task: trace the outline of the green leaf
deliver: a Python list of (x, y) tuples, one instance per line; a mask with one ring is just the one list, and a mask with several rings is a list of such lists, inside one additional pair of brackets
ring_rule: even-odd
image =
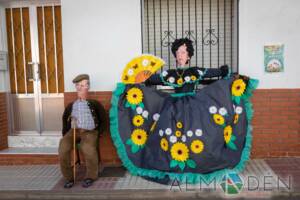
[(127, 145), (132, 145), (133, 144), (131, 139), (128, 139), (126, 142)]
[(238, 104), (239, 106), (240, 102), (240, 97), (235, 97), (235, 101), (237, 105)]
[(137, 106), (135, 105), (131, 105), (132, 110), (135, 110)]
[(188, 159), (190, 160), (187, 160), (187, 165), (191, 168), (195, 168), (196, 166), (195, 160), (194, 162), (192, 159)]
[(131, 149), (132, 154), (133, 153), (137, 153), (140, 149), (138, 145), (132, 144)]
[(185, 162), (178, 162), (179, 168), (183, 171), (185, 167)]
[(170, 168), (173, 168), (177, 166), (178, 164), (179, 163), (175, 160), (171, 160), (170, 164)]
[(144, 109), (144, 107), (145, 107), (143, 102), (142, 101), (139, 105), (140, 107)]
[(236, 136), (234, 135), (231, 136), (231, 141), (235, 141), (236, 140)]
[(232, 150), (237, 150), (237, 148), (235, 144), (231, 141), (228, 143), (227, 142), (227, 147), (231, 149)]
[(131, 107), (131, 105), (127, 100), (125, 106), (127, 108)]

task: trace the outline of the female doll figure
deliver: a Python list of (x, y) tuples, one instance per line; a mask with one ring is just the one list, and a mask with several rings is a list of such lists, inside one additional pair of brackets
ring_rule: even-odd
[[(112, 96), (112, 107), (110, 111), (111, 136), (124, 166), (133, 174), (142, 176), (160, 182), (167, 180), (177, 180), (181, 182), (196, 183), (202, 180), (209, 181), (215, 178), (220, 178), (230, 171), (238, 172), (243, 169), (245, 162), (249, 157), (251, 145), (251, 133), (250, 122), (252, 115), (251, 105), (249, 101), (252, 91), (257, 87), (257, 80), (237, 76), (233, 77), (228, 76), (228, 66), (223, 66), (219, 69), (210, 69), (195, 67), (184, 67), (189, 61), (193, 55), (193, 49), (192, 42), (187, 38), (176, 40), (172, 46), (172, 52), (176, 59), (178, 68), (164, 71), (160, 74), (152, 74), (163, 65), (163, 61), (155, 56), (143, 55), (131, 61), (125, 69), (122, 78), (123, 83), (119, 83)], [(174, 87), (175, 93), (167, 93), (144, 85), (141, 81), (145, 81), (146, 85), (154, 85), (161, 84)], [(198, 91), (196, 89), (197, 85), (203, 83), (204, 79), (212, 77), (223, 77)]]

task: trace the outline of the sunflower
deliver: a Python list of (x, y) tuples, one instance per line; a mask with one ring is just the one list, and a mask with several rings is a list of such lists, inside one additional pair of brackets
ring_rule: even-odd
[(213, 117), (214, 120), (216, 124), (221, 125), (223, 125), (225, 121), (224, 117), (222, 115), (218, 114), (214, 114)]
[(144, 121), (144, 118), (140, 115), (136, 115), (135, 117), (134, 115), (133, 121), (132, 119), (133, 125), (138, 127), (142, 125), (143, 125)]
[(198, 154), (202, 152), (204, 148), (204, 145), (202, 141), (200, 140), (194, 140), (191, 144), (190, 149), (191, 147), (192, 152)]
[(147, 135), (145, 131), (141, 129), (135, 129), (131, 135), (131, 139), (133, 143), (139, 146), (143, 146), (146, 142), (147, 138)]
[(181, 78), (180, 77), (177, 81), (178, 86), (179, 85), (182, 85), (183, 83), (183, 79)]
[(130, 88), (132, 89), (128, 90), (126, 97), (128, 102), (133, 105), (136, 105), (142, 102), (143, 96), (143, 95), (142, 91), (138, 88), (134, 87), (135, 88)]
[(176, 137), (181, 137), (182, 134), (181, 131), (177, 130), (175, 133)]
[(234, 116), (234, 124), (237, 124), (239, 117), (238, 113), (237, 115), (236, 113)]
[(184, 125), (180, 122), (177, 122), (176, 125), (176, 127), (181, 129), (183, 126)]
[(225, 127), (224, 130), (224, 139), (226, 143), (226, 144), (230, 141), (232, 133), (232, 127), (229, 125)]
[(189, 150), (187, 146), (183, 143), (182, 142), (178, 142), (174, 144), (171, 148), (171, 155), (174, 160), (182, 162), (188, 161), (187, 160), (189, 157)]
[(239, 96), (243, 95), (243, 94), (245, 90), (246, 86), (245, 82), (241, 79), (238, 79), (234, 81), (232, 85), (232, 90), (231, 90), (233, 95), (235, 96)]
[(165, 151), (168, 151), (168, 142), (166, 138), (162, 138), (160, 142), (161, 149)]
[(192, 81), (194, 81), (198, 78), (194, 75), (192, 75), (191, 78)]

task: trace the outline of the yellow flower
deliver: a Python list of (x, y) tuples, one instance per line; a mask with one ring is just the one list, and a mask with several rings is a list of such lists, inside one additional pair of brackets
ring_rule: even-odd
[(143, 96), (143, 95), (142, 91), (138, 88), (130, 88), (132, 89), (128, 90), (126, 97), (128, 102), (133, 105), (136, 105), (142, 102)]
[(240, 96), (244, 93), (246, 86), (245, 82), (241, 79), (238, 79), (234, 81), (232, 85), (232, 94), (235, 96)]
[(194, 75), (192, 75), (191, 78), (192, 81), (194, 81), (198, 78)]
[(132, 119), (133, 125), (134, 125), (138, 127), (142, 125), (143, 125), (144, 121), (144, 118), (140, 115), (136, 115), (135, 117), (134, 115), (133, 121)]
[(204, 145), (202, 141), (200, 140), (194, 140), (191, 144), (191, 148), (192, 152), (196, 153), (197, 154), (201, 153), (203, 151), (204, 147)]
[(141, 129), (135, 129), (131, 135), (131, 139), (133, 143), (139, 146), (143, 146), (146, 142), (147, 138), (147, 135), (145, 131)]
[(239, 116), (238, 114), (235, 114), (234, 119), (234, 124), (236, 124), (238, 122)]
[(232, 127), (229, 125), (225, 127), (224, 130), (224, 139), (226, 143), (226, 144), (230, 141), (232, 133)]
[(178, 86), (179, 85), (182, 85), (183, 83), (183, 79), (181, 78), (180, 77), (177, 81)]
[(168, 151), (168, 142), (166, 138), (162, 138), (160, 142), (161, 149), (165, 151)]
[(175, 133), (176, 137), (181, 137), (182, 134), (181, 131), (177, 130)]
[(183, 126), (183, 124), (181, 122), (177, 122), (176, 126), (178, 126), (176, 127), (181, 129)]
[(182, 162), (185, 162), (189, 157), (189, 150), (187, 146), (183, 143), (182, 142), (178, 142), (174, 144), (171, 148), (171, 156), (174, 160)]
[(221, 125), (223, 125), (225, 121), (224, 117), (222, 115), (218, 114), (214, 114), (213, 117), (214, 120), (216, 124)]

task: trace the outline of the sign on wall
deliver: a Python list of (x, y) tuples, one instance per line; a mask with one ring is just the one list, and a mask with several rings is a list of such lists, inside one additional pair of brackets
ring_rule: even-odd
[(264, 64), (265, 72), (271, 73), (276, 72), (283, 72), (284, 70), (284, 45), (282, 44), (277, 44), (275, 45), (265, 45), (264, 48)]

